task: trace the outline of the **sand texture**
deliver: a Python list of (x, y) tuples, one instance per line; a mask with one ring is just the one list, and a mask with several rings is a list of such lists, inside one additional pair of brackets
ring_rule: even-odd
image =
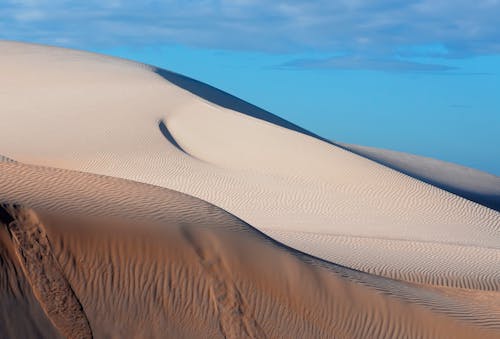
[(500, 180), (497, 176), (462, 166), (416, 155), (388, 150), (356, 145), (340, 144), (342, 147), (387, 166), (448, 191), (466, 198), (470, 200), (499, 211), (500, 209)]
[(498, 210), (500, 178), (440, 161), (395, 152), (330, 142), (224, 92), (178, 74), (126, 60), (60, 48), (0, 41), (0, 198), (1, 208), (0, 334), (4, 337), (170, 337), (283, 338), (496, 337), (500, 336), (500, 214)]

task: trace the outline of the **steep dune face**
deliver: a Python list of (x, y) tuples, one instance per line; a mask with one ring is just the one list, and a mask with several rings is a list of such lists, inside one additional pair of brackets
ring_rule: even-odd
[[(316, 259), (279, 244), (235, 217), (203, 201), (169, 190), (122, 180), (82, 173), (17, 164), (0, 164), (0, 172), (12, 183), (0, 190), (1, 200), (34, 206), (37, 211), (3, 205), (1, 232), (8, 230), (12, 235), (4, 239), (5, 247), (15, 251), (24, 248), (36, 252), (40, 245), (46, 249), (41, 259), (54, 258), (55, 262), (42, 264), (33, 256), (27, 256), (13, 265), (29, 280), (28, 289), (37, 297), (30, 300), (42, 308), (47, 318), (60, 333), (74, 337), (82, 337), (78, 321), (68, 323), (49, 310), (61, 299), (73, 298), (82, 306), (68, 310), (64, 316), (75, 319), (87, 319), (91, 333), (95, 338), (114, 337), (161, 337), (192, 338), (196, 337), (229, 338), (297, 337), (306, 338), (333, 337), (356, 338), (376, 337), (467, 338), (473, 337), (494, 338), (500, 333), (499, 292), (460, 291), (419, 286), (370, 275)], [(52, 272), (44, 282), (51, 286), (54, 276), (62, 284), (70, 287), (58, 298), (45, 298), (39, 291), (53, 291), (34, 279), (33, 270), (25, 269), (34, 265), (43, 268), (42, 273)], [(2, 280), (17, 279), (12, 270), (2, 270)], [(35, 326), (32, 319), (24, 319), (29, 326)], [(49, 333), (38, 333), (43, 337), (51, 337)]]
[(38, 301), (33, 294), (33, 291), (29, 281), (22, 270), (21, 264), (16, 254), (15, 247), (6, 226), (13, 221), (12, 217), (4, 213), (0, 209), (0, 337), (5, 338), (62, 338), (45, 314)]
[[(0, 69), (2, 80), (0, 124), (10, 126), (0, 134), (1, 154), (20, 162), (88, 172), (133, 180), (183, 192), (221, 207), (281, 242), (318, 257), (360, 270), (416, 283), (497, 291), (500, 285), (498, 273), (500, 213), (447, 192), (323, 141), (296, 126), (207, 86), (178, 75), (133, 62), (76, 51), (0, 41)], [(441, 244), (448, 248), (444, 256)], [(469, 255), (467, 261), (459, 259)]]

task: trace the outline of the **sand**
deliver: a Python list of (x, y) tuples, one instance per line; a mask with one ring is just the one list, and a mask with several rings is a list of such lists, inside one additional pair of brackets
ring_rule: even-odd
[(338, 144), (346, 149), (416, 178), (473, 201), (498, 211), (500, 210), (500, 180), (497, 176), (470, 168), (434, 159), (406, 153), (364, 146), (344, 144)]
[[(354, 337), (494, 337), (499, 335), (500, 239), (500, 215), (487, 200), (472, 200), (469, 192), (498, 193), (499, 178), (482, 174), (458, 176), (451, 165), (441, 164), (432, 181), (419, 176), (421, 169), (409, 171), (402, 154), (378, 159), (354, 145), (336, 145), (234, 97), (190, 79), (146, 65), (85, 52), (11, 42), (0, 42), (1, 104), (0, 131), (0, 200), (12, 211), (13, 202), (23, 207), (5, 217), (22, 221), (17, 230), (41, 228), (51, 250), (48, 261), (32, 265), (19, 259), (24, 248), (17, 243), (16, 231), (5, 222), (5, 262), (12, 263), (3, 270), (5, 293), (30, 327), (6, 326), (9, 331), (24, 331), (25, 336), (84, 333), (89, 328), (95, 337), (160, 337), (169, 332), (171, 337)], [(74, 323), (52, 312), (60, 308), (48, 303), (45, 288), (34, 283), (42, 278), (60, 282), (60, 291), (72, 291)], [(23, 281), (22, 297), (10, 291), (15, 280)], [(449, 189), (448, 172), (456, 186), (468, 187), (467, 192)], [(35, 272), (51, 272), (49, 278)], [(413, 169), (421, 161), (412, 161)]]
[[(2, 185), (2, 192), (11, 192), (3, 200), (14, 201), (18, 206), (31, 205), (34, 210), (4, 204), (2, 222), (6, 230), (14, 234), (11, 240), (6, 238), (4, 247), (15, 253), (27, 248), (32, 252), (46, 252), (39, 261), (33, 256), (25, 256), (12, 266), (24, 271), (38, 300), (29, 307), (44, 309), (55, 330), (73, 337), (162, 337), (167, 333), (174, 338), (213, 337), (241, 338), (286, 337), (455, 337), (496, 337), (500, 328), (500, 295), (495, 292), (423, 287), (364, 273), (316, 259), (279, 244), (234, 216), (201, 200), (166, 189), (123, 180), (70, 171), (15, 164), (0, 164), (2, 173), (15, 189)], [(81, 306), (64, 313), (66, 319), (59, 319), (51, 313), (59, 299), (72, 299), (75, 295)], [(47, 328), (34, 322), (28, 315), (21, 314), (23, 323), (43, 334)], [(42, 272), (44, 279), (62, 288), (43, 289), (38, 283)], [(16, 333), (11, 324), (4, 322), (1, 327)], [(50, 248), (43, 246), (48, 239), (51, 244)], [(7, 258), (14, 262), (16, 257), (11, 255)], [(14, 289), (7, 283), (4, 289)], [(25, 242), (16, 241), (24, 236)]]

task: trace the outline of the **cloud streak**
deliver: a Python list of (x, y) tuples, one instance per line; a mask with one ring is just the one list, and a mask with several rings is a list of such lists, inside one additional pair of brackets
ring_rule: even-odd
[(71, 47), (90, 48), (104, 46), (163, 44), (174, 43), (207, 48), (276, 52), (318, 51), (352, 53), (378, 59), (401, 54), (412, 56), (423, 53), (417, 46), (442, 45), (440, 57), (457, 57), (490, 54), (500, 54), (500, 29), (497, 23), (500, 7), (500, 0), (382, 0), (375, 2), (367, 0), (268, 1), (258, 0), (224, 0), (144, 1), (120, 0), (108, 1), (22, 0), (11, 0), (0, 4), (0, 38), (15, 39), (57, 44), (65, 40)]
[(342, 56), (323, 59), (300, 59), (285, 63), (279, 66), (279, 68), (292, 69), (329, 69), (352, 70), (369, 70), (395, 72), (444, 72), (459, 69), (451, 66), (437, 64), (423, 63), (418, 62), (391, 58), (383, 59), (373, 59), (364, 57), (352, 56)]

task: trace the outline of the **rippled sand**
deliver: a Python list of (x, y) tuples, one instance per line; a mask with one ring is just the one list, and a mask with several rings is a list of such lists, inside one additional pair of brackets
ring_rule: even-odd
[(143, 64), (83, 52), (9, 42), (0, 42), (1, 103), (0, 132), (0, 189), (1, 215), (0, 292), (1, 298), (0, 335), (4, 337), (166, 337), (354, 337), (498, 337), (500, 333), (500, 215), (495, 206), (500, 189), (499, 178), (435, 160), (328, 142), (265, 111), (199, 82)]

